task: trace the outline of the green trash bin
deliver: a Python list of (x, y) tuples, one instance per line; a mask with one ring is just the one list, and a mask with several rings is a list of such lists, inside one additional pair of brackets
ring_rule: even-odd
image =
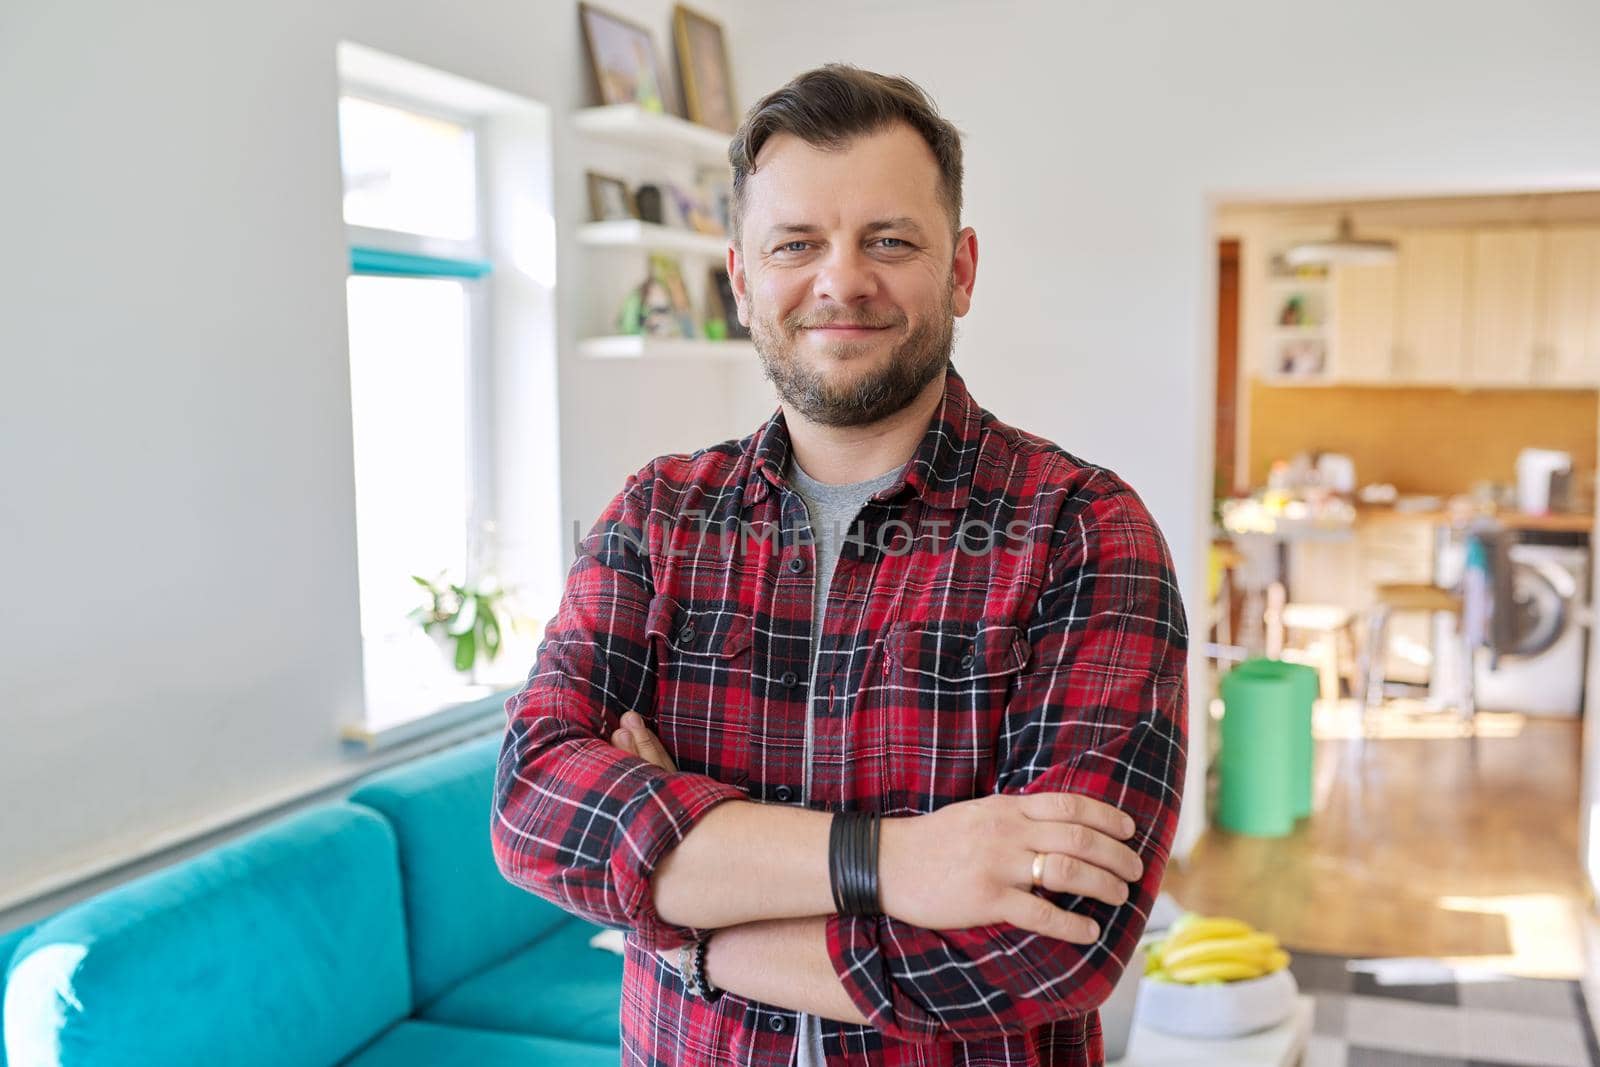
[(1223, 677), (1220, 686), (1225, 709), (1221, 724), (1220, 783), (1217, 822), (1228, 831), (1252, 836), (1277, 837), (1291, 833), (1296, 818), (1293, 791), (1294, 738), (1297, 721), (1298, 686), (1289, 673), (1257, 667), (1249, 669), (1235, 668)]
[(1296, 687), (1291, 758), (1291, 803), (1295, 819), (1310, 816), (1312, 809), (1315, 747), (1313, 725), (1314, 707), (1321, 690), (1320, 678), (1316, 669), (1308, 665), (1258, 657), (1241, 662), (1234, 670), (1288, 678)]

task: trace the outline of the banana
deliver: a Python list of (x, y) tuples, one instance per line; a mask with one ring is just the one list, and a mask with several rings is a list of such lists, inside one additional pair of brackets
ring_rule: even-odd
[(1282, 949), (1274, 935), (1257, 930), (1244, 921), (1227, 917), (1205, 916), (1190, 912), (1179, 918), (1169, 930), (1167, 937), (1148, 943), (1145, 975), (1155, 981), (1185, 983), (1231, 981), (1259, 977), (1287, 967), (1291, 956)]
[(1173, 967), (1168, 971), (1176, 981), (1191, 984), (1215, 980), (1228, 981), (1256, 978), (1266, 973), (1262, 965), (1256, 961), (1224, 960)]
[(1206, 917), (1188, 913), (1173, 924), (1165, 944), (1166, 951), (1170, 951), (1197, 941), (1220, 937), (1245, 936), (1255, 932), (1254, 928), (1242, 920), (1222, 917)]
[(1279, 948), (1276, 937), (1270, 934), (1256, 933), (1245, 936), (1210, 939), (1185, 945), (1176, 949), (1167, 949), (1162, 956), (1163, 965), (1169, 970), (1189, 963), (1210, 962), (1231, 959), (1252, 959), (1263, 958)]

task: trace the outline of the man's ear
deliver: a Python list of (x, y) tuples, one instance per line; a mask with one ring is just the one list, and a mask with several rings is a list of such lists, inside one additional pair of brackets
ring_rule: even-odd
[(740, 325), (749, 328), (748, 304), (742, 255), (735, 242), (730, 242), (726, 258), (726, 267), (736, 301), (736, 312)]
[(970, 227), (965, 227), (957, 235), (952, 262), (953, 312), (956, 317), (964, 316), (970, 308), (976, 278), (978, 251), (975, 231)]

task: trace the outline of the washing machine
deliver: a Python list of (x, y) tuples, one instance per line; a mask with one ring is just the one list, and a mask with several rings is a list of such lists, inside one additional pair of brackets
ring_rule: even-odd
[[(1590, 618), (1590, 551), (1587, 533), (1525, 531), (1506, 549), (1511, 569), (1510, 604), (1495, 603), (1493, 610), (1501, 644), (1497, 652), (1485, 647), (1477, 650), (1474, 685), (1479, 709), (1551, 716), (1578, 716), (1583, 712)], [(1464, 542), (1452, 537), (1436, 554), (1437, 579), (1441, 584), (1453, 585), (1459, 577), (1464, 559)], [(1459, 676), (1459, 660), (1450, 637), (1454, 621), (1444, 616), (1435, 622), (1434, 646), (1450, 664), (1442, 663), (1443, 674)]]

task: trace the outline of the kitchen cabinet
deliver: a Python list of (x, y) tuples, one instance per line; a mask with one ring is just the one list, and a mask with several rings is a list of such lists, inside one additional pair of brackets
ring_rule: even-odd
[[(1258, 316), (1250, 343), (1257, 375), (1281, 384), (1341, 384), (1573, 388), (1600, 388), (1600, 223), (1567, 223), (1537, 226), (1403, 227), (1381, 234), (1397, 243), (1397, 262), (1386, 264), (1343, 264), (1332, 267), (1324, 278), (1257, 276), (1266, 299), (1252, 306)], [(1293, 243), (1289, 231), (1272, 233), (1263, 246), (1270, 252)]]
[(1544, 231), (1545, 282), (1540, 310), (1539, 338), (1536, 347), (1532, 378), (1539, 384), (1592, 387), (1600, 382), (1600, 226), (1562, 226)]
[(1531, 227), (1482, 228), (1472, 233), (1468, 310), (1467, 356), (1463, 378), (1468, 384), (1490, 386), (1520, 386), (1534, 383), (1535, 347), (1541, 332), (1545, 232)]
[(1340, 381), (1352, 383), (1386, 383), (1393, 380), (1394, 366), (1398, 269), (1395, 263), (1339, 265), (1333, 272), (1335, 305), (1333, 355), (1334, 373)]
[(1391, 383), (1460, 385), (1465, 361), (1468, 288), (1472, 235), (1467, 229), (1437, 228), (1402, 231), (1398, 238), (1398, 276), (1396, 332)]

